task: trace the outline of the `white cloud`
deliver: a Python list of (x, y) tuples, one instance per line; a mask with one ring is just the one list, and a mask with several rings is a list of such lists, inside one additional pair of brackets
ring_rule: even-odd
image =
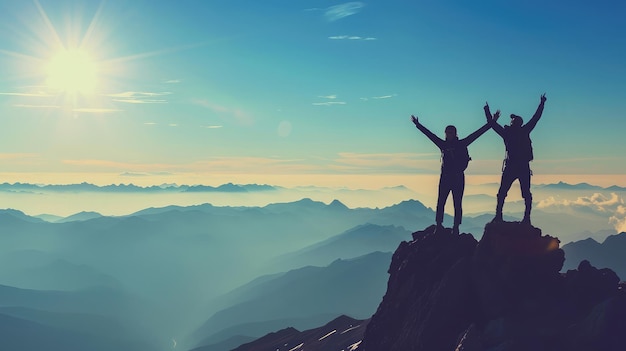
[(54, 95), (44, 92), (0, 92), (0, 95), (15, 96), (35, 97), (49, 97)]
[(181, 83), (181, 80), (175, 79), (171, 79), (173, 80), (168, 80), (163, 83), (170, 84), (174, 84)]
[(167, 103), (167, 100), (160, 98), (157, 98), (173, 94), (170, 92), (143, 92), (129, 91), (127, 92), (117, 93), (107, 95), (110, 97), (114, 97), (113, 101), (126, 103), (137, 104), (156, 104)]
[(392, 95), (388, 95), (369, 97), (361, 97), (360, 100), (365, 101), (367, 101), (371, 99), (376, 100), (387, 99), (392, 98), (397, 96), (397, 94), (390, 94)]
[(123, 110), (115, 109), (95, 108), (76, 108), (72, 109), (73, 112), (92, 113), (96, 114), (113, 113), (122, 111)]
[(337, 96), (333, 94), (333, 95), (322, 96), (318, 96), (318, 97), (326, 99), (336, 99), (337, 97)]
[(614, 193), (610, 193), (610, 197), (600, 193), (595, 193), (591, 196), (587, 197), (579, 197), (575, 200), (565, 200), (567, 199), (559, 200), (552, 196), (543, 200), (538, 203), (538, 208), (559, 207), (586, 208), (594, 210), (594, 211), (603, 213), (615, 211), (618, 205), (624, 204), (624, 200)]
[(621, 205), (619, 205), (614, 215), (609, 218), (609, 223), (611, 223), (619, 234), (621, 232), (626, 232), (626, 207)]
[(579, 197), (575, 200), (560, 200), (553, 197), (549, 197), (539, 202), (537, 207), (545, 209), (549, 208), (572, 209), (585, 212), (591, 212), (597, 214), (608, 216), (609, 223), (613, 225), (618, 232), (626, 231), (626, 207), (622, 198), (615, 193), (611, 193), (609, 197), (600, 193), (595, 193), (591, 196), (587, 197)]
[(369, 41), (374, 41), (378, 39), (374, 37), (349, 36), (347, 35), (341, 35), (339, 36), (332, 36), (328, 37), (329, 39), (334, 40), (350, 40)]
[(346, 103), (347, 102), (339, 101), (331, 101), (327, 102), (318, 102), (312, 103), (312, 105), (321, 106), (341, 105), (345, 105)]
[(167, 103), (167, 100), (159, 99), (113, 99), (113, 101), (126, 103), (137, 104), (152, 104)]
[(42, 105), (24, 104), (15, 104), (14, 107), (25, 108), (34, 108), (53, 109), (57, 109), (61, 108), (61, 106), (55, 105)]
[(332, 6), (326, 9), (325, 18), (329, 21), (334, 21), (356, 14), (366, 5), (362, 2), (349, 2), (343, 4)]
[(203, 128), (212, 129), (218, 129), (224, 127), (221, 125), (205, 125), (207, 126), (203, 126)]

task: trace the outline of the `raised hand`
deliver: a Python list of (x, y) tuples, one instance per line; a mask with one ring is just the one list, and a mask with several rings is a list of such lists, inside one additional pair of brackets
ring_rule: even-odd
[(413, 123), (417, 126), (419, 123), (418, 118), (416, 116), (412, 115), (411, 114), (411, 119)]
[(541, 102), (541, 103), (545, 103), (545, 102), (547, 99), (545, 95), (547, 94), (543, 93), (540, 98)]
[(498, 120), (500, 116), (501, 113), (500, 110), (497, 110), (493, 116), (493, 120), (494, 122)]
[(491, 121), (493, 117), (491, 115), (490, 108), (488, 104), (488, 102), (486, 102), (484, 107), (485, 115), (486, 118), (488, 123)]

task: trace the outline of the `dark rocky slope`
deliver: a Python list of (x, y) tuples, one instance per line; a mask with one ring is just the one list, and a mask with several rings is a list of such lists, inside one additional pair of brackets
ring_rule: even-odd
[(487, 224), (482, 239), (478, 242), (469, 234), (453, 235), (449, 233), (433, 234), (434, 226), (413, 234), (414, 241), (401, 243), (394, 255), (389, 271), (390, 275), (387, 292), (367, 328), (358, 351), (484, 351), (512, 351), (525, 350), (542, 351), (625, 350), (623, 337), (626, 333), (626, 293), (616, 274), (608, 269), (596, 269), (587, 261), (581, 262), (577, 269), (561, 274), (564, 258), (558, 239), (542, 235), (541, 229), (513, 222)]

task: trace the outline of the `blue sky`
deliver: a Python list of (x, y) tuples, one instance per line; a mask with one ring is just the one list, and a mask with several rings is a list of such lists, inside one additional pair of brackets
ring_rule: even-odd
[[(489, 1), (249, 1), (231, 0), (201, 1), (89, 1), (47, 0), (18, 2), (1, 0), (0, 5), (0, 115), (5, 126), (0, 131), (0, 172), (6, 180), (37, 179), (41, 182), (91, 181), (94, 174), (108, 174), (110, 182), (159, 183), (164, 180), (181, 183), (233, 179), (301, 179), (303, 184), (316, 177), (350, 176), (438, 174), (439, 151), (410, 124), (411, 113), (439, 136), (447, 124), (456, 125), (462, 138), (484, 124), (482, 107), (487, 99), (493, 108), (531, 118), (544, 91), (548, 98), (544, 115), (532, 135), (535, 151), (534, 174), (571, 174), (610, 175), (618, 184), (626, 172), (624, 131), (626, 126), (626, 5), (618, 1), (532, 1), (519, 2)], [(473, 159), (468, 174), (498, 175), (505, 146), (492, 130), (469, 147)], [(68, 64), (60, 53), (65, 50), (74, 53)]]

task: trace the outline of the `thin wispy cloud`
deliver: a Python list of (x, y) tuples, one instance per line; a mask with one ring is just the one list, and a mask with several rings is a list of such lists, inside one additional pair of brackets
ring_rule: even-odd
[(320, 98), (326, 99), (330, 99), (332, 100), (337, 98), (337, 95), (336, 95), (332, 94), (334, 95), (318, 96)]
[(206, 126), (202, 126), (203, 128), (212, 129), (218, 129), (224, 127), (220, 125), (208, 125)]
[(392, 95), (377, 96), (371, 98), (373, 99), (388, 99), (396, 96), (396, 94), (394, 94)]
[(312, 103), (312, 105), (319, 106), (324, 106), (341, 105), (345, 105), (346, 103), (347, 102), (339, 101), (329, 101), (327, 102), (316, 102)]
[(144, 125), (148, 125), (152, 126), (158, 124), (155, 122), (144, 122)]
[(366, 5), (362, 2), (349, 2), (343, 4), (332, 6), (326, 9), (324, 16), (329, 21), (335, 21), (355, 14), (359, 12)]
[(374, 100), (378, 100), (389, 99), (397, 96), (397, 94), (392, 94), (390, 95), (386, 95), (370, 97), (362, 97), (359, 99), (363, 101)]
[(347, 35), (341, 35), (339, 36), (332, 36), (328, 37), (329, 39), (334, 40), (348, 40), (367, 41), (374, 41), (378, 39), (374, 37), (349, 36)]
[[(73, 108), (68, 111), (80, 113), (105, 114), (121, 112), (124, 111), (119, 109), (103, 108)], [(54, 105), (48, 105), (26, 104), (15, 104), (14, 107), (22, 108), (37, 109), (62, 109), (62, 106)]]
[(13, 105), (14, 107), (23, 108), (44, 109), (60, 109), (61, 107), (62, 106), (54, 105), (43, 105), (25, 104), (15, 104)]
[(113, 101), (126, 103), (137, 104), (158, 104), (167, 103), (168, 101), (159, 97), (167, 96), (173, 94), (170, 92), (139, 92), (131, 91), (127, 92), (106, 95), (113, 98)]
[(167, 103), (167, 100), (159, 99), (113, 99), (113, 101), (126, 103), (135, 104), (158, 104)]
[(122, 110), (116, 109), (96, 108), (75, 108), (71, 110), (74, 112), (79, 112), (86, 113), (101, 114), (114, 113), (124, 111)]
[(0, 95), (11, 96), (35, 97), (49, 97), (53, 96), (52, 94), (45, 92), (0, 92)]
[(171, 79), (173, 80), (168, 80), (163, 83), (167, 84), (174, 84), (181, 83), (181, 80), (175, 79)]
[(343, 101), (333, 101), (337, 99), (337, 95), (335, 94), (331, 94), (329, 95), (322, 95), (317, 97), (320, 98), (328, 100), (334, 100), (332, 101), (315, 102), (311, 104), (313, 105), (318, 106), (325, 106), (340, 105), (344, 105), (347, 103)]

